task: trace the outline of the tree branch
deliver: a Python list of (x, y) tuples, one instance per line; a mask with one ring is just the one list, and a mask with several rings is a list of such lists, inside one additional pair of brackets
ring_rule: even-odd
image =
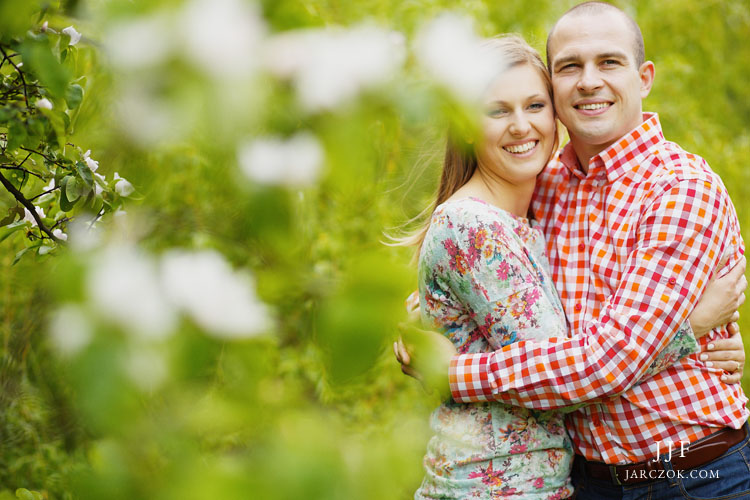
[(37, 223), (37, 225), (41, 231), (48, 235), (52, 240), (59, 243), (60, 240), (52, 233), (50, 229), (46, 227), (39, 216), (34, 205), (7, 179), (0, 172), (0, 182), (15, 198), (19, 202), (28, 210)]
[(29, 174), (34, 176), (42, 180), (45, 180), (43, 176), (37, 173), (31, 171), (22, 167), (13, 165), (0, 165), (0, 169), (13, 170), (18, 170), (24, 172), (25, 174)]

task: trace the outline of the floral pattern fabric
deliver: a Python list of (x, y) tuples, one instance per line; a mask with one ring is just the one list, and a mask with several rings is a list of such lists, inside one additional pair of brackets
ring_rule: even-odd
[[(431, 327), (442, 330), (461, 353), (490, 352), (522, 339), (542, 339), (554, 336), (567, 336), (566, 318), (550, 278), (543, 236), (524, 219), (473, 198), (445, 202), (435, 210), (420, 256), (419, 265), (420, 299), (422, 318)], [(434, 436), (430, 441), (424, 461), (426, 474), (421, 486), (415, 495), (415, 499), (498, 499), (512, 496), (533, 499), (555, 500), (569, 497), (572, 493), (569, 477), (573, 454), (561, 412), (541, 412), (495, 402), (460, 404), (450, 401), (441, 405), (430, 418)]]

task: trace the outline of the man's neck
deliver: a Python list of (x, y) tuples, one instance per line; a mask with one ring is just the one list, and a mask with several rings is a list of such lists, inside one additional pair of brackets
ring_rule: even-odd
[(571, 138), (571, 144), (573, 148), (580, 165), (580, 167), (584, 174), (588, 174), (589, 164), (590, 160), (601, 152), (608, 148), (612, 144), (594, 145), (583, 142), (579, 139)]

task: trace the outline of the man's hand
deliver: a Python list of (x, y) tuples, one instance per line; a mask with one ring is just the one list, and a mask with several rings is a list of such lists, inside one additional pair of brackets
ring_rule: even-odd
[(729, 256), (725, 256), (722, 260), (695, 308), (689, 318), (690, 324), (696, 338), (700, 338), (716, 328), (731, 322), (736, 322), (739, 318), (738, 308), (745, 302), (745, 290), (747, 286), (747, 281), (744, 275), (746, 264), (744, 256), (725, 276), (718, 278), (719, 272), (727, 262)]
[(449, 373), (450, 361), (458, 353), (450, 340), (440, 333), (420, 329), (411, 324), (400, 324), (401, 336), (398, 341), (394, 342), (394, 353), (401, 366), (402, 372), (419, 380), (428, 391), (437, 391), (442, 399), (450, 398)]
[(738, 325), (732, 322), (728, 327), (728, 332), (733, 335), (726, 339), (718, 339), (709, 343), (706, 351), (700, 354), (700, 358), (707, 366), (721, 369), (725, 371), (721, 378), (724, 383), (729, 384), (739, 383), (741, 379), (744, 370), (745, 358), (744, 346)]

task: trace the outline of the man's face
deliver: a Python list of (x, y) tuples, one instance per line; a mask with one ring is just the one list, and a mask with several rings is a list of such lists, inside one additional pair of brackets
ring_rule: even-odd
[(571, 140), (579, 156), (591, 157), (605, 149), (621, 137), (640, 125), (642, 118), (641, 100), (648, 95), (653, 79), (653, 63), (647, 62), (637, 68), (634, 50), (634, 35), (622, 17), (613, 13), (567, 15), (558, 23), (550, 43), (550, 55), (554, 100), (559, 119), (568, 129)]

